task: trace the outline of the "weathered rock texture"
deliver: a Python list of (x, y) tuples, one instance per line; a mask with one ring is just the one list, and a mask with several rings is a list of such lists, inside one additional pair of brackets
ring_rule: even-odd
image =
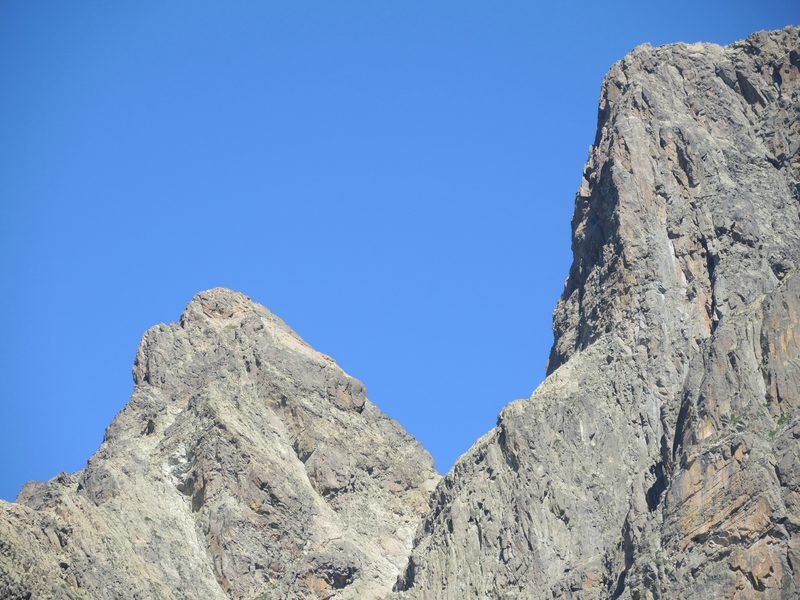
[(366, 399), (364, 385), (344, 373), (333, 360), (313, 350), (279, 319), (241, 294), (218, 288), (195, 296), (177, 324), (156, 326), (144, 334), (133, 368), (135, 387), (130, 401), (108, 427), (103, 444), (81, 473), (62, 474), (47, 483), (31, 482), (25, 486), (14, 504), (0, 502), (0, 598), (116, 599), (383, 598), (405, 565), (416, 526), (429, 508), (430, 493), (439, 479), (427, 451)]
[(402, 599), (532, 598), (625, 599), (800, 598), (800, 238), (800, 29), (789, 29), (756, 35), (727, 47), (704, 44), (639, 47), (612, 67), (602, 86), (598, 130), (577, 196), (573, 227), (574, 262), (553, 319), (555, 337), (546, 380), (529, 400), (513, 402), (501, 412), (496, 428), (478, 441), (436, 488), (435, 505), (418, 532), (410, 562), (396, 589)]

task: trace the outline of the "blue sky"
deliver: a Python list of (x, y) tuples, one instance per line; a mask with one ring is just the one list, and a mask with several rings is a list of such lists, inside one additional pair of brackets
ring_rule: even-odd
[(800, 22), (795, 1), (736, 2), (395, 2), (1, 2), (0, 7), (0, 382), (0, 498), (12, 501), (24, 481), (81, 469), (132, 390), (131, 365), (141, 334), (154, 323), (175, 321), (195, 292), (220, 285), (238, 290), (270, 308), (317, 349), (334, 357), (347, 372), (365, 382), (369, 398), (421, 440), (442, 471), (494, 424), (497, 413), (510, 400), (528, 396), (542, 379), (552, 337), (550, 318), (571, 262), (569, 221), (588, 146), (593, 141), (600, 81), (609, 66), (638, 44), (706, 41), (727, 44), (753, 32)]

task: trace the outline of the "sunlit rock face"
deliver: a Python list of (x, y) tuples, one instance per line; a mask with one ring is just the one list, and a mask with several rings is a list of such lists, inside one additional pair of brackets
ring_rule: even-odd
[(800, 28), (754, 35), (728, 47), (701, 44), (638, 48), (612, 67), (602, 86), (596, 139), (585, 168), (573, 216), (573, 264), (553, 318), (555, 337), (545, 381), (529, 399), (509, 403), (492, 429), (440, 480), (426, 451), (366, 398), (365, 387), (303, 341), (271, 312), (240, 294), (219, 288), (196, 295), (177, 324), (155, 326), (145, 334), (134, 362), (134, 392), (83, 471), (25, 485), (15, 503), (0, 502), (0, 599), (309, 598), (423, 600), (800, 598), (800, 133)]
[(758, 33), (728, 47), (704, 44), (639, 47), (611, 68), (602, 85), (596, 136), (576, 199), (573, 221), (573, 264), (554, 315), (554, 340), (546, 380), (528, 400), (513, 402), (502, 411), (496, 428), (476, 443), (437, 487), (434, 507), (418, 531), (409, 564), (396, 586), (397, 598), (623, 598), (627, 599), (794, 598), (800, 595), (800, 282), (797, 273), (800, 242), (800, 29)]
[(131, 399), (110, 425), (101, 446), (82, 472), (25, 485), (15, 504), (0, 503), (0, 598), (383, 598), (405, 566), (414, 532), (428, 508), (430, 493), (439, 479), (428, 453), (396, 423), (367, 401), (363, 384), (344, 373), (332, 359), (313, 350), (276, 316), (241, 294), (219, 288), (196, 295), (177, 324), (155, 326), (144, 335), (133, 366), (135, 386)]

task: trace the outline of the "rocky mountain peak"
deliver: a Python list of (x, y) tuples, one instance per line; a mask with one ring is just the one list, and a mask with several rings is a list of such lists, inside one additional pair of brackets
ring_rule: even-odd
[(270, 311), (238, 292), (217, 288), (196, 294), (175, 325), (158, 325), (145, 332), (132, 367), (135, 385), (131, 399), (109, 426), (101, 447), (81, 472), (26, 485), (14, 505), (0, 504), (0, 537), (8, 552), (0, 554), (0, 589), (13, 598), (58, 588), (64, 597), (261, 598), (382, 598), (405, 565), (415, 527), (427, 511), (429, 495), (439, 478), (429, 454), (398, 425), (367, 400), (364, 385), (344, 373), (331, 358), (316, 352)]
[[(721, 319), (770, 291), (797, 262), (799, 227), (795, 206), (800, 196), (796, 141), (800, 135), (796, 113), (798, 97), (798, 28), (791, 27), (775, 32), (760, 32), (728, 47), (705, 44), (671, 44), (657, 48), (641, 45), (612, 67), (603, 82), (600, 99), (597, 136), (584, 170), (573, 217), (573, 264), (554, 317), (555, 340), (548, 365), (549, 373), (605, 333), (613, 330), (632, 348), (639, 317), (644, 317), (653, 326), (681, 322), (680, 343), (690, 338), (695, 344), (708, 337)], [(674, 356), (684, 350), (677, 348), (667, 351)]]
[(546, 379), (529, 398), (506, 405), (491, 429), (440, 479), (425, 449), (367, 399), (364, 386), (305, 343), (279, 318), (241, 294), (220, 288), (198, 293), (176, 323), (147, 330), (136, 354), (132, 398), (109, 426), (104, 441), (82, 471), (26, 485), (14, 504), (0, 502), (0, 598), (311, 598), (644, 600), (674, 598), (794, 598), (800, 595), (800, 181), (800, 28), (758, 33), (727, 47), (705, 44), (641, 45), (612, 67), (602, 84), (597, 132), (575, 200), (572, 267), (553, 317), (554, 340)]
[(252, 302), (250, 298), (238, 292), (222, 287), (218, 287), (209, 290), (203, 291), (194, 296), (183, 312), (180, 319), (182, 324), (192, 321), (198, 321), (202, 322), (206, 319), (213, 321), (222, 321), (224, 326), (230, 324), (237, 319), (242, 319), (249, 314), (258, 312), (269, 313), (265, 307), (259, 307)]

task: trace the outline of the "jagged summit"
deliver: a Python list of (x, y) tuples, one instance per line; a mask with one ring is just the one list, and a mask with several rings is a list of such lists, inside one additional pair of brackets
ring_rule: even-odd
[(181, 321), (194, 318), (198, 318), (201, 314), (208, 318), (234, 319), (250, 312), (270, 312), (265, 308), (257, 305), (251, 301), (250, 297), (224, 287), (216, 287), (211, 289), (200, 292), (193, 297), (181, 315)]
[(221, 324), (224, 326), (236, 324), (250, 315), (255, 314), (268, 317), (272, 321), (280, 324), (288, 334), (300, 340), (298, 336), (281, 320), (265, 307), (252, 301), (250, 297), (236, 291), (223, 287), (216, 287), (198, 293), (192, 298), (180, 316), (179, 322), (183, 328), (190, 322), (200, 321), (213, 325)]
[(274, 314), (238, 292), (217, 288), (195, 295), (176, 324), (152, 327), (142, 338), (133, 367), (135, 387), (130, 400), (107, 429), (103, 443), (83, 471), (25, 485), (15, 504), (0, 503), (0, 597), (119, 598), (329, 598), (382, 598), (405, 565), (415, 527), (427, 511), (429, 495), (439, 478), (429, 454), (397, 424), (367, 400), (363, 384), (345, 374), (329, 357), (316, 352)]

